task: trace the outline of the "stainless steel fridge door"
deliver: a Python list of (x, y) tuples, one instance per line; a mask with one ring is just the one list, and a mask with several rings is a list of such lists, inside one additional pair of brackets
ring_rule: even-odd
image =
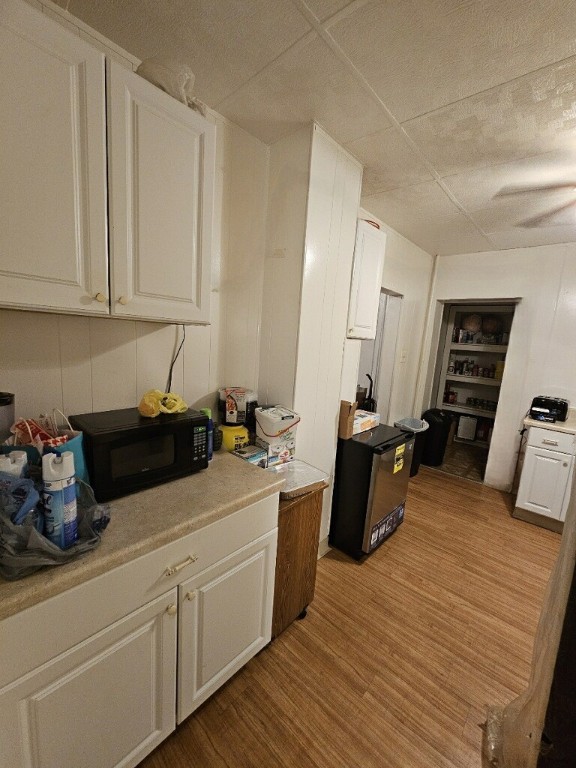
[[(412, 458), (414, 446), (414, 438), (409, 438), (407, 442), (395, 445), (382, 452), (375, 452), (373, 456), (373, 464), (362, 550), (367, 553), (373, 549), (397, 527), (403, 516), (403, 505), (406, 499)], [(391, 515), (395, 510), (399, 510), (396, 516)]]

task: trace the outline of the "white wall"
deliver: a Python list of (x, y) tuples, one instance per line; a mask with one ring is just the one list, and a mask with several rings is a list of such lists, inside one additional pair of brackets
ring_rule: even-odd
[[(576, 369), (574, 350), (576, 322), (576, 245), (554, 245), (495, 252), (439, 257), (425, 345), (430, 359), (434, 359), (436, 351), (431, 344), (433, 317), (437, 312), (438, 302), (510, 298), (519, 298), (512, 329), (485, 478), (487, 484), (505, 490), (511, 489), (522, 421), (535, 394), (544, 394), (566, 398), (576, 404)], [(422, 400), (427, 396), (426, 385), (422, 376), (417, 396)]]
[[(182, 334), (179, 326), (105, 318), (89, 318), (22, 311), (0, 310), (0, 390), (16, 393), (16, 410), (19, 415), (31, 417), (56, 407), (68, 414), (136, 406), (143, 392), (152, 388), (165, 389), (170, 361)], [(261, 306), (261, 277), (264, 255), (264, 223), (268, 154), (267, 147), (224, 119), (217, 117), (217, 166), (210, 326), (186, 326), (186, 343), (173, 373), (172, 387), (193, 407), (215, 407), (218, 387), (238, 383), (254, 387), (257, 380), (257, 339)]]
[[(324, 471), (332, 482), (335, 462), (343, 350), (346, 328), (352, 261), (362, 170), (358, 163), (317, 126), (309, 126), (272, 144), (270, 166), (270, 203), (262, 323), (259, 396), (265, 401), (293, 408), (301, 417), (296, 437), (296, 457)], [(320, 539), (327, 537), (331, 504), (331, 488), (324, 493), (324, 506)]]
[(262, 329), (260, 339), (258, 396), (261, 404), (280, 404), (293, 409), (298, 347), (298, 335), (301, 305), (301, 293), (308, 192), (310, 177), (310, 157), (312, 142), (312, 126), (307, 126), (272, 145), (269, 166), (269, 193), (266, 256), (263, 273)]

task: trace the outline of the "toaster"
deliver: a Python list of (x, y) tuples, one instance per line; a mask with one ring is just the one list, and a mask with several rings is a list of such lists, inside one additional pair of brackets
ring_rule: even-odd
[(548, 422), (562, 421), (566, 421), (568, 413), (569, 402), (565, 399), (539, 395), (534, 398), (530, 408), (529, 415), (531, 419)]

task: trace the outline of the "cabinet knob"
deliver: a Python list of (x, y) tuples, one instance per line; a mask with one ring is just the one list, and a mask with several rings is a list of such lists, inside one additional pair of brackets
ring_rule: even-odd
[(177, 613), (177, 605), (175, 604), (170, 604), (166, 609), (166, 613), (171, 616), (175, 616)]
[(563, 462), (563, 466), (566, 467), (568, 467), (568, 462)]
[(103, 293), (99, 292), (93, 297), (100, 303), (105, 303), (107, 300), (106, 296)]
[(120, 296), (118, 300), (118, 303), (122, 305), (125, 305), (129, 303), (129, 299), (128, 298), (124, 296)]
[(195, 591), (188, 591), (185, 596), (186, 600), (191, 601), (192, 601), (195, 599), (196, 595)]

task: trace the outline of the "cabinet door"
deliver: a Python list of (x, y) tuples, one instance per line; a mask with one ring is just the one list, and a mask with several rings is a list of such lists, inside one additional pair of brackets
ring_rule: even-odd
[(4, 0), (0, 17), (0, 102), (3, 106), (0, 127), (0, 304), (4, 306), (107, 314), (108, 275), (107, 268), (105, 111), (104, 80), (104, 56), (86, 43), (26, 3)]
[(526, 451), (516, 503), (518, 507), (549, 517), (559, 520), (562, 514), (565, 496), (569, 491), (568, 482), (573, 461), (573, 457), (567, 454), (535, 447), (530, 445)]
[(108, 78), (108, 100), (111, 263), (111, 310), (113, 315), (176, 322), (209, 323), (210, 271), (215, 151), (215, 125), (140, 77), (109, 61)]
[(357, 230), (350, 297), (347, 338), (371, 339), (375, 338), (385, 250), (386, 233), (359, 219), (357, 226)]
[(270, 641), (277, 534), (274, 530), (180, 585), (179, 593), (178, 696), (177, 718), (180, 723), (252, 657)]
[[(131, 767), (136, 765), (175, 728), (176, 629), (177, 593), (176, 588), (0, 690), (0, 737), (2, 764), (11, 768), (93, 768)], [(37, 642), (43, 642), (40, 630)]]

